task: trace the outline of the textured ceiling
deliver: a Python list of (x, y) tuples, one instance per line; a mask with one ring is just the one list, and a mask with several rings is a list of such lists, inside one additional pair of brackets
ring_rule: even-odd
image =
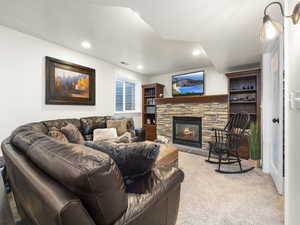
[[(10, 27), (15, 29), (107, 61), (113, 64), (121, 66), (119, 61), (125, 61), (129, 63), (128, 69), (146, 74), (157, 74), (197, 68), (213, 65), (220, 71), (226, 71), (233, 67), (248, 64), (254, 64), (260, 62), (261, 54), (261, 47), (258, 36), (262, 21), (264, 7), (270, 0), (217, 0), (213, 1), (199, 0), (190, 0), (186, 1), (178, 0), (153, 0), (149, 1), (135, 0), (80, 0), (76, 1), (66, 0), (21, 0), (0, 0), (0, 24)], [(88, 50), (82, 49), (80, 44), (84, 39), (91, 42), (92, 48)], [(203, 53), (197, 57), (193, 57), (191, 53), (194, 48), (202, 49)], [(136, 70), (139, 63), (145, 67), (143, 71)], [(277, 9), (272, 9), (273, 13), (277, 14)]]

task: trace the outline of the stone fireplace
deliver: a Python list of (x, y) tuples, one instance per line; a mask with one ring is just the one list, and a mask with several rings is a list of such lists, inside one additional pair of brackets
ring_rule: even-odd
[[(215, 95), (213, 96), (196, 96), (188, 97), (166, 98), (157, 99), (157, 107), (156, 111), (157, 117), (157, 135), (164, 136), (172, 143), (182, 145), (186, 145), (187, 139), (197, 140), (198, 144), (188, 146), (193, 146), (192, 149), (198, 150), (202, 153), (208, 152), (209, 142), (213, 134), (210, 128), (224, 128), (228, 119), (228, 95)], [(178, 127), (181, 131), (180, 136), (176, 135), (176, 128), (173, 122), (179, 118), (184, 118), (184, 120), (191, 118), (201, 118), (201, 128), (199, 128), (199, 138), (194, 134), (196, 136), (187, 136), (192, 135), (191, 132), (195, 132), (198, 133), (196, 126), (190, 127), (185, 127), (186, 124)], [(186, 121), (181, 121), (182, 125)]]
[(202, 148), (202, 118), (200, 117), (173, 117), (173, 143), (178, 144), (186, 145), (189, 146)]

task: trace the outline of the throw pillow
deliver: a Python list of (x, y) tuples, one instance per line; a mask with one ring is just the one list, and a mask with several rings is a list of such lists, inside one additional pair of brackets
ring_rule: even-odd
[(62, 133), (66, 136), (69, 141), (69, 142), (77, 144), (84, 144), (85, 141), (84, 138), (78, 128), (74, 125), (70, 123), (67, 124), (67, 125), (61, 128)]
[[(102, 140), (100, 139), (94, 141), (101, 141), (115, 143), (130, 143), (132, 142), (131, 133), (127, 132), (122, 135), (118, 137), (113, 138), (103, 139)], [(116, 129), (114, 128), (107, 128), (110, 129)]]
[(85, 145), (96, 150), (103, 152), (107, 154), (115, 161), (119, 168), (124, 178), (126, 184), (130, 182), (130, 181), (135, 180), (141, 177), (150, 172), (155, 163), (157, 157), (159, 153), (160, 145), (156, 143), (143, 142), (137, 143), (127, 143), (129, 144), (122, 143), (118, 144), (114, 143), (99, 141), (94, 142), (86, 142)]
[(107, 128), (115, 128), (117, 129), (117, 133), (119, 137), (120, 136), (124, 134), (126, 131), (127, 133), (127, 120), (125, 119), (121, 119), (123, 120), (107, 120)]
[(104, 128), (102, 129), (95, 129), (93, 133), (93, 141), (99, 141), (104, 140), (117, 138), (117, 132), (116, 128)]
[(82, 129), (82, 133), (85, 135), (92, 135), (94, 129), (103, 128), (107, 127), (106, 126), (106, 121), (105, 117), (87, 117), (85, 118), (81, 118), (80, 120)]
[(68, 139), (67, 138), (58, 128), (54, 127), (53, 127), (49, 129), (48, 136), (52, 137), (60, 141), (67, 143), (69, 143)]

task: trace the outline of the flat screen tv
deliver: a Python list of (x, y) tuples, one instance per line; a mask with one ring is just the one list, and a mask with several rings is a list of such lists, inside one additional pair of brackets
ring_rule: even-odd
[(185, 74), (178, 75), (174, 75), (172, 78), (172, 95), (175, 96), (182, 96), (199, 95), (203, 95), (204, 93), (204, 71), (199, 71), (197, 72), (193, 72)]

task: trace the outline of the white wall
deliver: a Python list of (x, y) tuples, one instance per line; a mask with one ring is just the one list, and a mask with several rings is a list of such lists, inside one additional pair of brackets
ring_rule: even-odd
[[(300, 205), (300, 143), (300, 137), (299, 133), (300, 129), (300, 110), (294, 109), (290, 107), (289, 101), (286, 102), (286, 141), (286, 150), (285, 197), (285, 225), (298, 225), (300, 220), (300, 215), (299, 211)], [(285, 63), (286, 75), (286, 86), (287, 90), (286, 95), (287, 100), (290, 94), (295, 91), (300, 91), (300, 40), (300, 25), (293, 25), (291, 19), (286, 19), (285, 23), (286, 27), (285, 39), (286, 47), (285, 55), (286, 57)], [(286, 14), (291, 14), (293, 7), (297, 4), (299, 0), (288, 0), (286, 3)]]
[[(33, 37), (4, 27), (0, 25), (0, 75), (1, 79), (0, 90), (1, 101), (0, 112), (0, 141), (7, 137), (13, 129), (22, 124), (35, 121), (62, 118), (77, 118), (85, 116), (102, 115), (112, 115), (114, 112), (114, 98), (113, 94), (114, 86), (114, 81), (116, 77), (123, 77), (132, 80), (140, 81), (142, 83), (145, 81), (146, 77), (120, 68), (97, 59)], [(96, 69), (96, 106), (79, 106), (45, 105), (45, 56), (49, 56)], [(134, 118), (137, 126), (141, 127), (141, 114), (133, 114)]]
[(148, 81), (150, 83), (160, 83), (164, 85), (165, 85), (164, 94), (165, 97), (172, 97), (172, 76), (176, 74), (181, 74), (196, 71), (204, 70), (205, 72), (205, 95), (222, 94), (227, 94), (228, 92), (227, 88), (228, 82), (226, 76), (216, 71), (214, 67), (206, 67), (208, 68), (192, 69), (194, 70), (184, 71), (180, 71), (172, 73), (159, 75), (155, 75), (150, 77)]

